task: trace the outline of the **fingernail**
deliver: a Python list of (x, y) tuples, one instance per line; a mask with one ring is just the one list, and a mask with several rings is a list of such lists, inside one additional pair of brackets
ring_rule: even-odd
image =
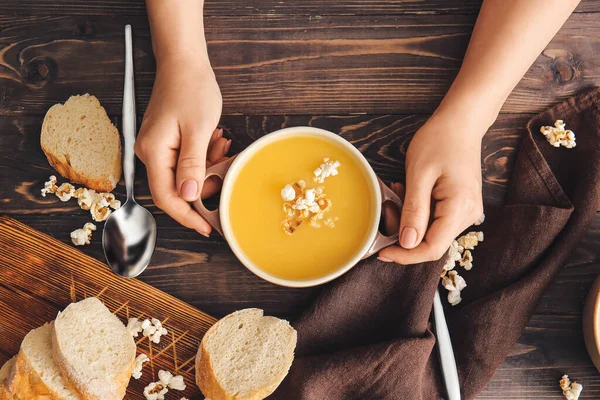
[(211, 237), (210, 236), (208, 233), (200, 231), (196, 231), (203, 236), (205, 236), (207, 238)]
[(224, 132), (222, 128), (220, 128), (217, 133), (217, 138), (221, 138), (222, 137)]
[(228, 153), (230, 149), (232, 144), (232, 140), (230, 139), (229, 139), (224, 148), (224, 153), (226, 154)]
[(417, 233), (416, 229), (415, 229), (411, 227), (404, 227), (402, 231), (400, 243), (402, 247), (407, 248), (413, 248), (416, 244), (418, 234)]
[(379, 256), (381, 257), (377, 257), (378, 260), (384, 262), (392, 262), (394, 261), (388, 258), (384, 257)]
[(185, 201), (193, 201), (196, 199), (198, 190), (198, 183), (194, 180), (189, 179), (189, 180), (184, 181), (181, 188), (181, 195)]

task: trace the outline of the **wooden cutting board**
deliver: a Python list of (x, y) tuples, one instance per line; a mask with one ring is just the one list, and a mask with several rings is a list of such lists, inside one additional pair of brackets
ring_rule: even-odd
[(18, 352), (21, 341), (28, 332), (54, 319), (58, 311), (64, 309), (69, 303), (93, 296), (100, 298), (106, 306), (125, 322), (131, 317), (160, 319), (169, 332), (158, 345), (141, 336), (137, 338), (138, 352), (147, 354), (151, 361), (144, 366), (142, 377), (138, 380), (132, 379), (125, 399), (144, 399), (143, 388), (152, 381), (157, 381), (157, 374), (160, 369), (183, 375), (187, 387), (184, 392), (171, 390), (166, 396), (167, 400), (178, 400), (183, 397), (203, 399), (195, 383), (194, 358), (201, 338), (216, 319), (181, 301), (136, 279), (127, 279), (116, 276), (106, 265), (57, 240), (11, 218), (0, 216), (0, 362), (3, 363)]

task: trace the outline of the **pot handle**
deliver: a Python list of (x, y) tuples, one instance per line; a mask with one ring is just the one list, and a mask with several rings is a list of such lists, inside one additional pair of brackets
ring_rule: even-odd
[[(218, 207), (214, 210), (208, 210), (204, 205), (201, 197), (192, 204), (198, 212), (219, 234), (223, 235), (220, 217), (220, 212)], [(217, 176), (223, 180), (236, 156), (233, 156), (227, 160), (209, 167), (206, 172), (205, 180), (212, 176)]]
[[(399, 239), (399, 233), (395, 232), (393, 235), (387, 236), (378, 231), (376, 236), (371, 245), (369, 249), (363, 257), (362, 259), (365, 259), (385, 248), (398, 243)], [(397, 205), (400, 210), (402, 210), (403, 202), (396, 193), (389, 188), (378, 178), (380, 189), (381, 190), (382, 204), (386, 201), (391, 201)]]

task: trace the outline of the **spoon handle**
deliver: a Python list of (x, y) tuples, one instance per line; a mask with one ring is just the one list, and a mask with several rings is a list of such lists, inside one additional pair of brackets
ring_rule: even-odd
[(458, 372), (448, 328), (446, 321), (440, 295), (438, 289), (435, 294), (433, 306), (434, 323), (441, 369), (447, 392), (448, 400), (461, 400)]
[(123, 162), (124, 177), (127, 196), (127, 201), (132, 200), (134, 195), (133, 191), (135, 174), (135, 163), (134, 148), (136, 132), (136, 114), (134, 88), (133, 56), (132, 51), (132, 33), (130, 25), (125, 25), (125, 67), (124, 86), (122, 116), (122, 127), (124, 139)]

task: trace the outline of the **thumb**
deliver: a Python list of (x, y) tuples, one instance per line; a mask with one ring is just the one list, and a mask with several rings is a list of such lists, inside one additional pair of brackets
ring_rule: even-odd
[(432, 190), (435, 183), (435, 177), (431, 174), (419, 174), (407, 171), (406, 192), (401, 215), (401, 219), (399, 235), (399, 242), (402, 247), (406, 249), (411, 249), (417, 246), (422, 241), (428, 226)]
[(191, 202), (197, 200), (200, 196), (204, 180), (206, 169), (206, 159), (208, 144), (210, 138), (210, 134), (204, 134), (201, 132), (186, 133), (182, 131), (181, 140), (181, 145), (176, 174), (176, 182), (179, 195), (186, 201)]

